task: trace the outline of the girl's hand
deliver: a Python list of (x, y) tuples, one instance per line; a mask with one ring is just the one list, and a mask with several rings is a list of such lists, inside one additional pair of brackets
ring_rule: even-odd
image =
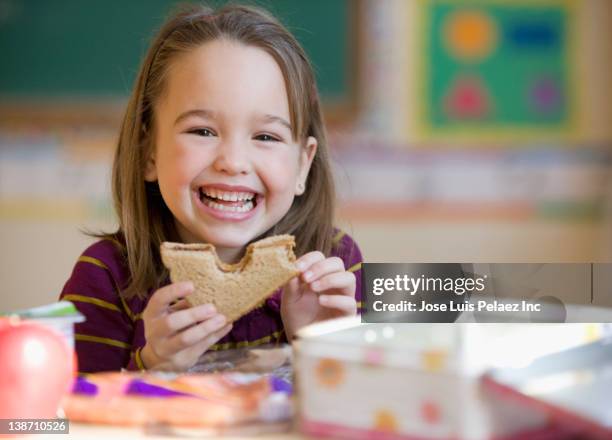
[(157, 290), (152, 296), (143, 313), (144, 327), (146, 343), (141, 352), (142, 361), (147, 369), (153, 369), (175, 371), (183, 371), (192, 367), (203, 353), (231, 330), (232, 324), (226, 324), (226, 318), (217, 312), (212, 304), (189, 307), (180, 299), (193, 292), (193, 285), (190, 281), (168, 285)]
[(308, 324), (337, 317), (355, 315), (357, 310), (357, 304), (355, 298), (356, 281), (353, 273), (346, 271), (342, 260), (337, 257), (326, 258), (321, 252), (316, 251), (305, 254), (297, 260), (296, 264), (301, 273), (288, 282), (283, 289), (281, 304), (281, 314), (287, 338), (290, 342), (297, 330)]

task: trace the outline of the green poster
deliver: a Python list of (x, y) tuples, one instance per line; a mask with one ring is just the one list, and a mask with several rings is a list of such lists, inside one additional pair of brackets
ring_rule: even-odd
[(497, 133), (504, 131), (511, 135), (523, 132), (567, 130), (571, 122), (573, 98), (571, 84), (571, 9), (566, 1), (457, 1), (434, 0), (423, 3), (424, 33), (423, 37), (422, 114), (425, 125), (431, 134), (464, 132), (478, 136), (484, 132)]

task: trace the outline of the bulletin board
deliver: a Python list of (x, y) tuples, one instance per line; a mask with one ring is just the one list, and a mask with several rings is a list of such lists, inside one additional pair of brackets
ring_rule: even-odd
[(419, 79), (421, 121), (425, 136), (452, 135), (482, 139), (500, 139), (553, 134), (569, 135), (574, 128), (576, 103), (573, 68), (575, 14), (570, 1), (564, 0), (462, 0), (434, 0), (421, 3), (421, 72)]

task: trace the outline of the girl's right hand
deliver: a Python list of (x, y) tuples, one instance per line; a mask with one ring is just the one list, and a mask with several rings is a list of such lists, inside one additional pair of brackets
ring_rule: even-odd
[(144, 328), (146, 343), (141, 352), (141, 357), (145, 368), (170, 371), (184, 371), (195, 365), (200, 356), (211, 346), (228, 333), (232, 327), (231, 323), (226, 323), (226, 317), (217, 313), (213, 304), (206, 304), (188, 308), (182, 308), (178, 309), (170, 304), (192, 293), (194, 288), (192, 282), (182, 282), (168, 285), (157, 290), (152, 296), (143, 313)]

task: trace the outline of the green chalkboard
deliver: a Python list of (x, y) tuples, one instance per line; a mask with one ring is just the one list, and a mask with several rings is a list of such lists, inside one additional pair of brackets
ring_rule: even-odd
[[(152, 37), (170, 11), (175, 7), (176, 2), (167, 0), (53, 0), (5, 0), (0, 6), (0, 52), (2, 59), (0, 74), (0, 96), (15, 98), (26, 97), (44, 98), (84, 96), (90, 98), (129, 95), (139, 64)], [(342, 101), (350, 92), (353, 61), (351, 7), (351, 0), (263, 0), (242, 3), (260, 4), (274, 13), (294, 34), (305, 48), (314, 64), (321, 93), (327, 102)], [(206, 2), (212, 6), (219, 5), (222, 1)]]

